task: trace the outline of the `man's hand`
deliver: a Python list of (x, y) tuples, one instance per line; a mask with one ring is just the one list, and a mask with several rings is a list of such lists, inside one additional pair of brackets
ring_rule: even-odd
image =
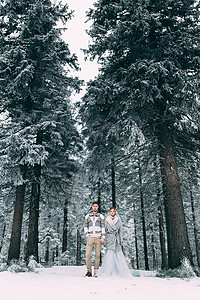
[(120, 242), (121, 247), (123, 244), (123, 242)]
[(105, 243), (104, 242), (104, 238), (101, 238), (100, 241), (101, 244)]

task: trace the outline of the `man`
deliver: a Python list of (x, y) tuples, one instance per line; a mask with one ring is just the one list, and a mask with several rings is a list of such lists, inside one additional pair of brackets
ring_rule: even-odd
[(92, 275), (91, 254), (93, 249), (94, 244), (95, 246), (95, 258), (94, 273), (94, 277), (97, 277), (97, 274), (99, 267), (100, 260), (101, 244), (104, 243), (105, 235), (105, 224), (104, 217), (102, 214), (98, 213), (98, 207), (99, 209), (98, 201), (97, 203), (96, 201), (92, 203), (92, 212), (91, 212), (85, 216), (84, 229), (87, 238), (86, 253), (86, 260), (87, 272), (85, 276), (89, 277), (93, 276)]

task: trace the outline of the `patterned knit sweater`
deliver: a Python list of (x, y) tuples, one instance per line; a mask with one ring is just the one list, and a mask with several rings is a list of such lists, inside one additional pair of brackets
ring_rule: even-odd
[(84, 231), (86, 235), (87, 238), (87, 236), (96, 237), (100, 237), (105, 239), (105, 220), (103, 215), (99, 213), (98, 213), (94, 215), (93, 212), (91, 212), (85, 216), (84, 229)]

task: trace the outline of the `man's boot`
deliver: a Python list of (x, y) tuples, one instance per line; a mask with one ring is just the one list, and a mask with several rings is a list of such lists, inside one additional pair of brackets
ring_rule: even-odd
[(85, 276), (86, 277), (92, 277), (92, 273), (89, 271), (88, 271)]

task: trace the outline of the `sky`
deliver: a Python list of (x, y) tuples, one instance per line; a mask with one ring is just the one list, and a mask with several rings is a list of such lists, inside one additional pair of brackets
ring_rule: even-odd
[(85, 23), (87, 19), (86, 16), (86, 11), (93, 7), (94, 0), (62, 0), (62, 4), (68, 3), (69, 9), (74, 10), (74, 17), (67, 22), (67, 26), (68, 30), (63, 34), (63, 38), (69, 45), (70, 51), (78, 56), (79, 64), (81, 68), (80, 72), (74, 74), (81, 79), (87, 81), (94, 78), (97, 74), (98, 70), (98, 66), (96, 62), (86, 61), (84, 59), (84, 52), (80, 49), (88, 49), (89, 37), (86, 33), (86, 29), (89, 29), (90, 23)]

